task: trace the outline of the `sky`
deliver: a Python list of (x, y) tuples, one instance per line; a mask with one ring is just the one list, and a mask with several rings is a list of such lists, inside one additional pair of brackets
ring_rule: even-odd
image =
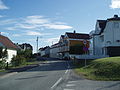
[(32, 45), (34, 49), (33, 51), (36, 52), (36, 40), (38, 36), (39, 38), (39, 47), (49, 46), (58, 42), (60, 37), (60, 36), (65, 34), (65, 32), (73, 32), (75, 29), (77, 33), (88, 33), (93, 30), (95, 29), (96, 20), (100, 19), (101, 20), (105, 20), (114, 16), (114, 14), (118, 14), (120, 17), (120, 0), (0, 0), (0, 31), (2, 35), (6, 36), (12, 41), (15, 43), (19, 43), (20, 44), (24, 43), (28, 43)]

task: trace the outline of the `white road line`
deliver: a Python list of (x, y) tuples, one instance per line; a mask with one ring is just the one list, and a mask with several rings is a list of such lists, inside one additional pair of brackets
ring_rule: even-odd
[(68, 84), (65, 86), (70, 87), (75, 86), (75, 84)]
[(75, 83), (79, 81), (77, 81), (70, 81), (67, 83)]
[(67, 83), (75, 83), (79, 81), (77, 81), (70, 81)]
[(52, 89), (59, 84), (62, 79), (61, 77), (51, 88)]
[(66, 74), (69, 70), (66, 70), (65, 73)]
[(73, 89), (63, 89), (66, 90), (75, 90)]

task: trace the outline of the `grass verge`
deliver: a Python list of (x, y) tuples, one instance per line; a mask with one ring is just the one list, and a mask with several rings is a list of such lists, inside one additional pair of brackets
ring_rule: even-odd
[(84, 76), (85, 78), (95, 80), (107, 80), (109, 81), (120, 80), (120, 57), (108, 57), (110, 58), (105, 58), (89, 61), (88, 60), (89, 64), (85, 67), (84, 66), (83, 60), (82, 59), (79, 63), (75, 63), (75, 71), (76, 73)]

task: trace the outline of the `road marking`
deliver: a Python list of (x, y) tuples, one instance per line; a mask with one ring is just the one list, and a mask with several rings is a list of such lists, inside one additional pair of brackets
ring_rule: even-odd
[(66, 90), (75, 90), (73, 89), (63, 89)]
[(51, 88), (52, 89), (59, 84), (62, 79), (61, 77)]
[(75, 86), (75, 84), (68, 84), (65, 86), (70, 87)]
[(18, 73), (19, 72), (12, 72), (14, 73), (9, 73), (5, 75), (0, 77), (1, 79), (2, 77), (2, 79), (10, 76)]
[(65, 75), (68, 71), (70, 70), (66, 70)]
[(75, 83), (79, 81), (77, 81), (70, 81), (67, 83)]

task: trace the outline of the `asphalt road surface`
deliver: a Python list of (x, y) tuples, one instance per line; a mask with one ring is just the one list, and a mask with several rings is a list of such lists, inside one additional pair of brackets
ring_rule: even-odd
[(46, 63), (42, 64), (41, 63), (38, 67), (22, 72), (10, 74), (0, 77), (0, 90), (120, 90), (120, 81), (97, 81), (87, 80), (73, 73), (70, 63), (71, 62), (59, 60), (51, 60)]

